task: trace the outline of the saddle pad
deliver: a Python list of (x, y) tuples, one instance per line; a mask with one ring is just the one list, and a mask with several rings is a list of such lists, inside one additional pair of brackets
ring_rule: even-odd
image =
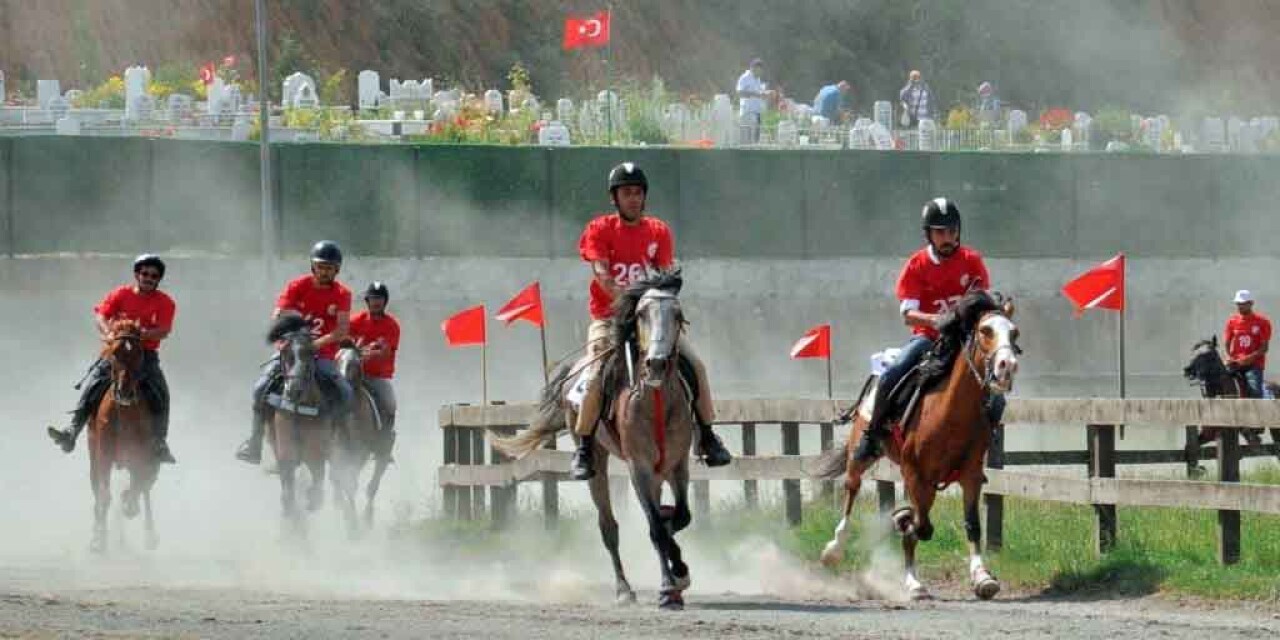
[(875, 399), (879, 382), (878, 376), (868, 389), (862, 401), (859, 405), (856, 413), (866, 421), (870, 421), (875, 405)]
[(275, 408), (307, 416), (315, 416), (319, 415), (320, 411), (318, 407), (296, 404), (285, 399), (281, 394), (275, 393), (269, 393), (266, 397), (266, 402)]
[(879, 376), (883, 374), (886, 370), (896, 362), (901, 352), (901, 348), (887, 348), (870, 356), (871, 375)]
[(586, 391), (592, 379), (590, 367), (583, 369), (578, 376), (566, 395), (566, 399), (576, 410), (580, 410), (582, 402), (585, 397)]

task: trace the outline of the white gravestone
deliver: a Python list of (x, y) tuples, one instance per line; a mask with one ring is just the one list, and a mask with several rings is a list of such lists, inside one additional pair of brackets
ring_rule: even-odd
[(554, 120), (549, 123), (545, 123), (539, 130), (538, 140), (538, 144), (544, 146), (570, 146), (570, 135), (567, 127), (557, 120)]
[(176, 93), (169, 96), (166, 103), (166, 108), (168, 112), (168, 117), (170, 120), (179, 121), (187, 119), (191, 114), (193, 110), (193, 101), (190, 96), (183, 94)]
[(381, 92), (380, 85), (380, 77), (378, 72), (370, 70), (363, 70), (358, 75), (358, 105), (360, 110), (373, 109), (377, 107), (378, 99)]
[(895, 146), (891, 130), (878, 122), (874, 122), (870, 127), (870, 131), (875, 149), (883, 151), (894, 150)]
[(132, 104), (127, 105), (129, 113), (128, 119), (136, 121), (151, 119), (155, 108), (155, 102), (153, 97), (145, 93), (134, 97)]
[(76, 118), (68, 117), (62, 117), (56, 120), (55, 129), (56, 135), (80, 135), (81, 131), (80, 122)]
[(315, 80), (308, 75), (300, 72), (296, 72), (286, 77), (283, 82), (282, 91), (282, 100), (285, 108), (297, 108), (296, 99), (301, 88), (305, 85), (309, 85), (313, 94), (315, 91)]
[(730, 147), (736, 145), (739, 128), (731, 100), (727, 94), (716, 94), (713, 99), (710, 116), (711, 126), (711, 139), (716, 147)]
[(131, 120), (139, 120), (149, 116), (143, 116), (136, 110), (140, 104), (139, 98), (147, 94), (147, 89), (151, 79), (151, 74), (148, 68), (144, 66), (131, 66), (124, 71), (125, 97), (125, 118)]
[(307, 84), (302, 84), (298, 89), (292, 100), (294, 108), (299, 109), (313, 109), (319, 107), (319, 101), (312, 86)]
[(55, 122), (65, 117), (69, 111), (70, 105), (64, 97), (60, 96), (56, 96), (47, 103), (47, 108)]
[(874, 122), (879, 123), (887, 129), (892, 129), (893, 123), (893, 109), (892, 104), (888, 101), (880, 100), (874, 102), (873, 109), (873, 118)]
[(5, 78), (5, 74), (3, 70), (0, 70), (0, 104), (4, 104), (7, 93), (6, 95)]
[(939, 150), (938, 130), (935, 121), (929, 118), (924, 118), (919, 121), (918, 126), (918, 149), (921, 151), (934, 151)]
[(777, 126), (776, 137), (777, 144), (781, 146), (797, 146), (799, 138), (798, 129), (794, 121), (787, 119), (779, 122)]
[(491, 115), (499, 117), (503, 114), (504, 108), (504, 100), (501, 92), (495, 89), (489, 89), (484, 92), (483, 98), (486, 112)]
[(848, 145), (849, 149), (863, 150), (872, 148), (873, 142), (871, 138), (870, 129), (874, 121), (865, 117), (859, 117), (854, 123), (849, 132)]
[(54, 99), (61, 96), (60, 82), (57, 80), (37, 80), (37, 103), (41, 109), (48, 109), (49, 102)]
[(1204, 151), (1217, 152), (1221, 152), (1226, 150), (1226, 133), (1223, 121), (1220, 117), (1209, 117), (1204, 119), (1202, 127), (1201, 138), (1201, 145)]
[(1008, 125), (1010, 136), (1015, 136), (1027, 127), (1028, 119), (1025, 111), (1015, 109), (1010, 112), (1008, 120)]

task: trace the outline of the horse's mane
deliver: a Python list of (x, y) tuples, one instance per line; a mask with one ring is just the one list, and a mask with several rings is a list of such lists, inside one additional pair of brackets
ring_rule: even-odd
[(682, 287), (683, 282), (680, 269), (661, 272), (647, 279), (634, 282), (615, 298), (612, 305), (613, 313), (610, 320), (610, 349), (602, 364), (602, 388), (605, 398), (609, 397), (626, 382), (626, 356), (624, 350), (618, 347), (630, 344), (634, 348), (634, 340), (637, 329), (636, 307), (646, 292), (656, 289), (678, 295)]
[(308, 327), (308, 322), (300, 316), (293, 314), (283, 314), (275, 319), (270, 326), (266, 339), (268, 344), (274, 343), (282, 339), (287, 335)]
[(1190, 352), (1194, 353), (1206, 348), (1212, 351), (1217, 351), (1216, 339), (1212, 338), (1208, 339), (1203, 339), (1194, 343)]
[(983, 290), (975, 290), (964, 295), (954, 308), (955, 321), (950, 323), (941, 329), (946, 337), (961, 341), (974, 331), (984, 314), (995, 311), (1001, 311), (1004, 301), (1003, 295), (997, 292), (990, 292)]

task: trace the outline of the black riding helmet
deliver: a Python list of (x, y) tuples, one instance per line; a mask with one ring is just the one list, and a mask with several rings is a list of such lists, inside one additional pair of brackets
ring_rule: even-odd
[(614, 167), (609, 173), (608, 180), (608, 188), (612, 196), (618, 187), (634, 185), (640, 186), (647, 195), (648, 188), (648, 181), (646, 175), (638, 166), (631, 162), (624, 162)]
[(366, 289), (364, 295), (364, 299), (367, 300), (372, 297), (377, 297), (382, 298), (385, 302), (389, 302), (389, 290), (385, 283), (378, 281), (373, 281)]
[(343, 259), (342, 251), (338, 245), (334, 242), (326, 240), (322, 240), (313, 245), (310, 254), (311, 263), (327, 263), (341, 266)]
[(962, 226), (960, 211), (953, 201), (944, 197), (938, 197), (928, 201), (924, 206), (922, 213), (922, 228), (926, 233), (930, 229), (954, 229), (958, 234)]
[(160, 279), (164, 277), (166, 269), (166, 265), (158, 255), (152, 254), (142, 254), (137, 257), (133, 264), (133, 271), (135, 274), (143, 268), (148, 266), (156, 268), (159, 272)]

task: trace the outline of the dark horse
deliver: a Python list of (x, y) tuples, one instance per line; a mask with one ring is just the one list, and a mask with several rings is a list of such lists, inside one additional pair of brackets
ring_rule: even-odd
[[(992, 435), (984, 404), (984, 394), (1005, 394), (1011, 389), (1018, 364), (1018, 329), (1012, 321), (1013, 303), (979, 290), (967, 295), (960, 304), (950, 334), (964, 343), (945, 378), (919, 400), (920, 409), (912, 410), (896, 426), (887, 448), (888, 457), (900, 467), (910, 506), (899, 509), (891, 516), (896, 529), (902, 534), (906, 573), (904, 584), (912, 599), (927, 598), (928, 592), (915, 573), (915, 549), (918, 541), (931, 539), (934, 527), (928, 515), (939, 490), (948, 483), (959, 482), (963, 492), (965, 525), (970, 551), (969, 576), (976, 596), (987, 600), (999, 592), (1000, 584), (985, 567), (980, 554), (981, 530), (977, 503), (984, 480), (983, 470)], [(842, 518), (821, 557), (824, 564), (833, 565), (843, 557), (843, 548), (851, 532), (849, 515), (862, 482), (862, 475), (875, 463), (857, 463), (850, 457), (871, 414), (869, 403), (876, 393), (865, 393), (844, 447), (823, 454), (813, 475), (830, 480), (844, 474), (846, 491)]]
[[(1184, 368), (1184, 377), (1201, 387), (1202, 396), (1206, 398), (1253, 398), (1252, 394), (1242, 375), (1228, 368), (1222, 358), (1218, 348), (1217, 335), (1210, 339), (1197, 341), (1193, 346), (1191, 360)], [(1196, 442), (1202, 445), (1216, 439), (1220, 429), (1206, 427), (1201, 429)], [(1263, 429), (1244, 429), (1239, 431), (1252, 446), (1261, 444), (1260, 435)], [(1280, 429), (1271, 429), (1270, 432), (1276, 448), (1275, 454), (1280, 458)], [(1188, 463), (1194, 467), (1198, 462), (1198, 457), (1188, 459)]]
[[(347, 430), (335, 440), (330, 456), (331, 473), (337, 499), (344, 515), (350, 537), (356, 537), (360, 534), (361, 522), (357, 516), (356, 497), (360, 473), (369, 459), (382, 447), (392, 446), (386, 437), (382, 421), (373, 398), (364, 383), (361, 352), (351, 341), (345, 341), (337, 357), (337, 365), (340, 373), (351, 384), (354, 394), (352, 411)], [(375, 498), (390, 460), (388, 455), (375, 457), (375, 464), (368, 484), (365, 489), (364, 528), (372, 528)]]
[[(673, 536), (692, 522), (688, 501), (689, 462), (694, 422), (692, 403), (695, 384), (680, 373), (677, 345), (685, 323), (677, 296), (682, 283), (679, 273), (668, 273), (634, 284), (615, 300), (610, 347), (603, 360), (602, 394), (606, 400), (605, 423), (597, 432), (596, 445), (597, 474), (590, 480), (590, 491), (598, 512), (601, 535), (613, 562), (617, 600), (621, 603), (635, 602), (635, 595), (626, 578), (618, 551), (618, 526), (612, 510), (608, 485), (608, 460), (610, 455), (628, 463), (631, 481), (648, 521), (650, 538), (659, 556), (662, 579), (659, 606), (673, 611), (683, 608), (683, 591), (690, 586), (689, 569)], [(561, 362), (543, 392), (539, 412), (530, 428), (511, 438), (494, 438), (494, 447), (517, 459), (539, 448), (576, 422), (574, 407), (568, 398), (575, 379), (587, 362)], [(660, 505), (663, 483), (671, 486), (675, 501), (674, 507)]]
[(117, 320), (112, 323), (101, 357), (111, 364), (111, 385), (109, 393), (105, 394), (90, 422), (88, 437), (90, 464), (90, 479), (95, 498), (95, 523), (91, 546), (94, 553), (106, 552), (107, 525), (106, 518), (111, 501), (110, 482), (113, 468), (127, 469), (130, 475), (130, 486), (121, 494), (123, 515), (130, 519), (138, 515), (140, 497), (145, 511), (146, 547), (153, 550), (158, 544), (152, 513), (150, 493), (157, 477), (158, 462), (153, 453), (152, 412), (143, 393), (139, 389), (144, 357), (139, 324), (131, 320)]
[(286, 531), (295, 534), (304, 533), (304, 521), (296, 500), (296, 472), (299, 464), (306, 464), (312, 480), (307, 491), (307, 510), (314, 511), (323, 505), (323, 487), (332, 432), (332, 421), (324, 409), (324, 399), (316, 376), (315, 349), (307, 321), (297, 315), (287, 314), (275, 319), (266, 339), (273, 344), (283, 341), (285, 346), (280, 352), (283, 389), (279, 395), (268, 393), (268, 401), (274, 408), (267, 435), (277, 461), (282, 493), (281, 499)]

